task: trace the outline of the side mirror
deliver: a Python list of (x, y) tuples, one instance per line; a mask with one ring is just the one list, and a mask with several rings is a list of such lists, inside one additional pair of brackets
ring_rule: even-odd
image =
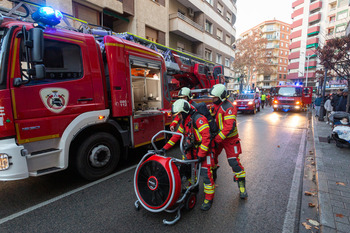
[(35, 67), (35, 79), (44, 79), (46, 75), (46, 70), (44, 65), (42, 64), (36, 64)]
[(43, 62), (44, 52), (44, 43), (43, 30), (39, 28), (34, 28), (29, 30), (29, 38), (32, 42), (31, 55), (31, 62), (37, 63), (41, 63)]

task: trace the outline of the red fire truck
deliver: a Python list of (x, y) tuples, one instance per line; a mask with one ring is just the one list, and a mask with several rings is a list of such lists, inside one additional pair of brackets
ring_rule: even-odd
[[(148, 144), (152, 136), (171, 122), (169, 111), (171, 103), (170, 84), (173, 79), (181, 80), (181, 74), (186, 76), (193, 71), (183, 72), (182, 67), (187, 68), (179, 54), (174, 54), (174, 50), (169, 52), (169, 57), (179, 66), (178, 70), (168, 69), (164, 54), (129, 40), (124, 39), (112, 32), (101, 28), (91, 28), (85, 21), (80, 31), (72, 28), (66, 19), (74, 17), (55, 10), (25, 1), (12, 1), (17, 4), (11, 11), (0, 13), (0, 180), (13, 180), (42, 175), (62, 170), (73, 165), (81, 176), (89, 180), (94, 180), (112, 173), (116, 167), (120, 158), (126, 158), (128, 149)], [(197, 67), (198, 75), (203, 78), (204, 86), (209, 88), (211, 78), (205, 70), (207, 65), (195, 62), (189, 55), (192, 67)], [(65, 20), (67, 27), (55, 26), (60, 23), (60, 19)], [(35, 22), (27, 21), (30, 14)], [(26, 13), (16, 11), (22, 7)], [(33, 6), (41, 7), (34, 12)], [(180, 82), (178, 88), (185, 84)]]
[(291, 110), (300, 111), (304, 111), (307, 109), (307, 105), (312, 103), (312, 87), (304, 87), (301, 85), (296, 85), (298, 84), (294, 85), (283, 85), (272, 88), (273, 99), (272, 106), (275, 112), (276, 111), (280, 110), (287, 111)]

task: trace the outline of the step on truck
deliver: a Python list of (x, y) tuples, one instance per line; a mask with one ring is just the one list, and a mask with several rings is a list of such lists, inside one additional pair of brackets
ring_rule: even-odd
[[(14, 180), (43, 175), (63, 170), (72, 165), (80, 175), (88, 180), (96, 180), (113, 172), (121, 158), (127, 158), (129, 149), (149, 144), (153, 135), (162, 130), (172, 121), (169, 112), (172, 100), (168, 81), (177, 71), (170, 71), (163, 53), (126, 39), (105, 28), (93, 26), (81, 20), (82, 26), (79, 30), (72, 27), (68, 19), (76, 20), (73, 16), (26, 1), (11, 0), (15, 5), (13, 9), (0, 9), (0, 154), (0, 180)], [(171, 55), (175, 52), (170, 50), (168, 57), (176, 63)], [(155, 140), (162, 140), (165, 135), (161, 135)]]

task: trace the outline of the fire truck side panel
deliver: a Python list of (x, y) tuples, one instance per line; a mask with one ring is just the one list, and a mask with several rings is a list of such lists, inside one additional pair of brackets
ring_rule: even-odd
[[(45, 50), (44, 61), (46, 62), (47, 78), (42, 81), (33, 81), (26, 85), (22, 85), (18, 87), (12, 87), (12, 101), (17, 133), (17, 139), (19, 144), (59, 137), (60, 137), (70, 121), (78, 115), (82, 113), (100, 109), (104, 109), (104, 102), (103, 98), (99, 98), (100, 103), (96, 102), (94, 95), (92, 84), (92, 75), (89, 62), (89, 49), (96, 49), (96, 47), (88, 48), (84, 37), (72, 38), (55, 35), (46, 34), (45, 39)], [(19, 66), (20, 62), (19, 52), (13, 54), (11, 65), (15, 70), (10, 78), (12, 84), (12, 79), (21, 75)], [(19, 51), (20, 40), (17, 37), (14, 42), (14, 48)], [(60, 51), (57, 46), (62, 46)], [(29, 99), (30, 105), (27, 104)], [(53, 60), (50, 56), (54, 56)], [(100, 80), (100, 87), (102, 83)]]
[(105, 44), (109, 75), (109, 80), (106, 81), (110, 83), (111, 98), (112, 117), (128, 116), (132, 115), (132, 106), (130, 92), (131, 94), (130, 85), (130, 77), (127, 76), (126, 65), (126, 61), (127, 61), (125, 53), (124, 44), (123, 40), (119, 38), (110, 36), (106, 36), (104, 39)]
[(11, 104), (10, 91), (5, 89), (6, 90), (0, 90), (0, 136), (1, 138), (15, 136), (15, 130), (13, 120), (12, 108)]
[[(162, 114), (160, 115), (149, 116), (143, 117), (138, 117), (133, 119), (133, 125), (134, 143), (134, 147), (137, 147), (151, 143), (151, 138), (157, 133), (161, 130), (164, 130), (164, 115)], [(164, 139), (164, 137), (159, 137), (155, 140), (159, 140)]]

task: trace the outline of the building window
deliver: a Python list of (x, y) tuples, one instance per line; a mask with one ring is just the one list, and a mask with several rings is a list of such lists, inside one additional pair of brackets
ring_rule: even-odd
[(231, 43), (231, 37), (228, 35), (226, 35), (226, 42), (225, 40), (226, 44), (230, 45)]
[(283, 55), (283, 51), (281, 51), (280, 54)]
[(284, 67), (284, 71), (286, 71), (286, 67)]
[(347, 4), (348, 0), (338, 0), (338, 8), (341, 7), (345, 6)]
[(287, 31), (289, 31), (289, 27), (287, 27)]
[(205, 59), (209, 61), (212, 61), (212, 51), (207, 49), (205, 49)]
[(152, 28), (146, 26), (146, 39), (150, 40), (150, 41), (158, 43), (158, 31)]
[(232, 17), (231, 13), (227, 12), (226, 14), (226, 18), (228, 22), (232, 22)]
[(205, 26), (205, 30), (210, 33), (212, 34), (213, 32), (212, 33), (213, 29), (212, 23), (207, 20), (206, 19)]
[(73, 11), (74, 17), (75, 17), (88, 22), (92, 24), (98, 25), (102, 25), (100, 23), (101, 15), (100, 17), (100, 12), (93, 9), (77, 3), (75, 2), (73, 2)]
[(334, 27), (330, 28), (328, 28), (327, 33), (327, 35), (333, 35), (334, 33)]
[(283, 41), (282, 43), (281, 41), (281, 47), (285, 46), (284, 45)]
[(229, 58), (225, 58), (225, 65), (226, 67), (230, 67), (230, 59)]
[(289, 60), (285, 59), (285, 63), (288, 63), (288, 61)]
[(343, 25), (338, 25), (335, 30), (336, 34), (337, 33), (344, 31), (345, 31), (346, 27), (346, 24), (341, 24)]
[(285, 55), (288, 55), (288, 51), (287, 52), (286, 50)]
[(219, 14), (223, 15), (223, 10), (224, 12), (223, 7), (223, 5), (218, 2), (217, 6), (217, 10)]
[(346, 10), (342, 11), (337, 13), (337, 20), (345, 19), (347, 17), (348, 13), (348, 11)]
[(288, 37), (290, 36), (286, 35), (286, 39), (290, 39)]
[(222, 30), (218, 29), (217, 30), (217, 39), (222, 40), (223, 33)]
[(279, 79), (283, 78), (282, 77), (282, 74), (279, 74)]
[(288, 44), (287, 42), (285, 47), (288, 48)]
[(213, 6), (213, 0), (206, 0), (209, 4)]
[(279, 67), (279, 70), (282, 71), (282, 67)]
[(282, 57), (281, 59), (280, 57), (280, 63), (284, 62), (283, 61)]
[(284, 38), (284, 34), (281, 34), (282, 40)]
[(274, 26), (272, 25), (267, 25), (266, 27), (266, 31), (273, 31), (274, 30)]
[(284, 79), (286, 79), (286, 75), (283, 75)]
[(182, 51), (186, 50), (185, 49), (185, 45), (183, 43), (179, 42), (177, 42), (177, 50)]
[(329, 18), (329, 23), (335, 22), (335, 15), (331, 16)]
[(216, 63), (221, 64), (222, 64), (222, 55), (218, 54), (216, 56)]

